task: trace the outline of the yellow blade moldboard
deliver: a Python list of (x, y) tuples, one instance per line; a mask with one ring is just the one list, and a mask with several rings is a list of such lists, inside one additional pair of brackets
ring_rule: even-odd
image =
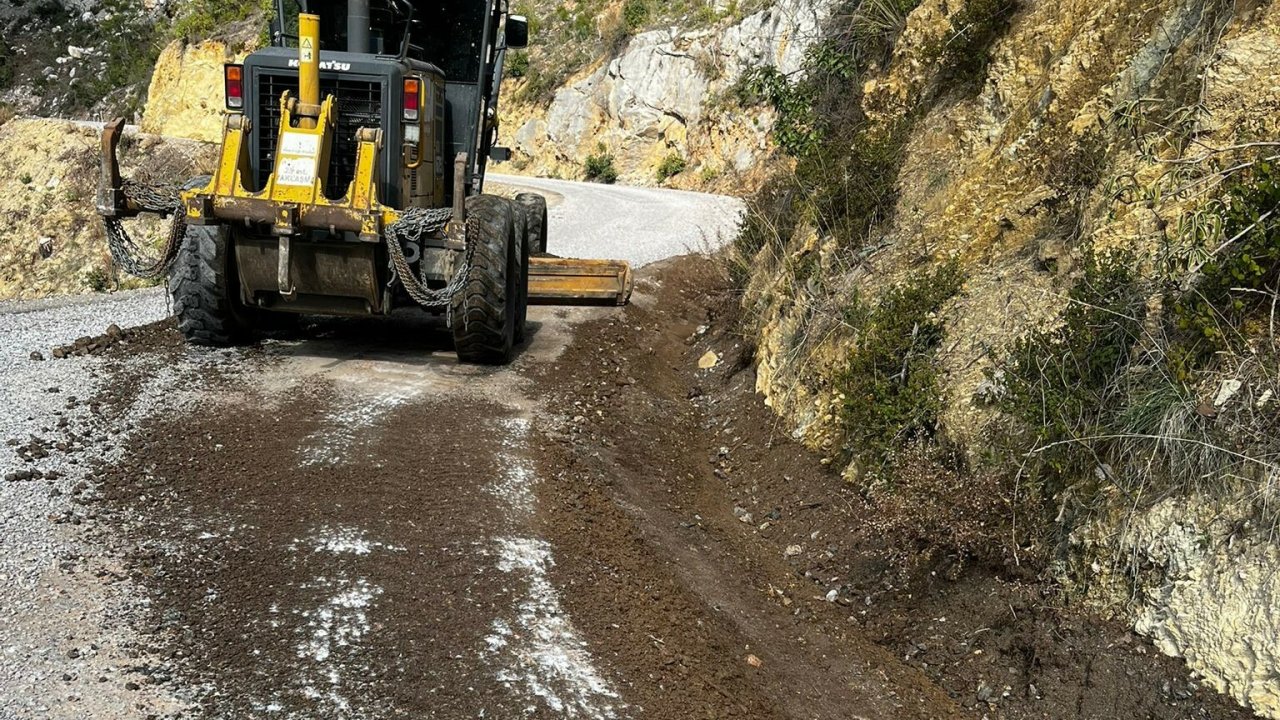
[(633, 275), (630, 265), (623, 261), (558, 258), (541, 256), (530, 258), (529, 296), (531, 305), (626, 305), (629, 301), (633, 287)]

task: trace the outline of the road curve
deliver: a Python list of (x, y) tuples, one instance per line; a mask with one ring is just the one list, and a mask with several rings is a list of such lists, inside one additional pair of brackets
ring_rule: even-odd
[(552, 225), (549, 252), (561, 256), (627, 260), (639, 268), (672, 256), (715, 250), (724, 245), (737, 227), (743, 208), (741, 200), (716, 195), (664, 189), (595, 184), (491, 174), (490, 181), (511, 187), (539, 192), (555, 199), (550, 210)]
[[(297, 337), (271, 340), (256, 348), (210, 352), (176, 346), (169, 331), (146, 331), (104, 355), (52, 360), (51, 349), (117, 325), (128, 330), (161, 320), (169, 313), (164, 294), (157, 290), (0, 306), (0, 443), (0, 477), (22, 476), (0, 485), (0, 717), (129, 719), (189, 712), (202, 717), (638, 718), (621, 679), (597, 656), (564, 610), (552, 575), (555, 553), (533, 521), (538, 499), (531, 430), (548, 412), (530, 392), (527, 377), (558, 358), (573, 337), (573, 325), (617, 310), (532, 308), (532, 338), (513, 367), (496, 370), (458, 365), (440, 323), (413, 319), (325, 322)], [(557, 255), (625, 259), (640, 266), (686, 252), (713, 248), (732, 235), (742, 208), (735, 199), (670, 191), (496, 176), (495, 181), (552, 195), (550, 250)]]

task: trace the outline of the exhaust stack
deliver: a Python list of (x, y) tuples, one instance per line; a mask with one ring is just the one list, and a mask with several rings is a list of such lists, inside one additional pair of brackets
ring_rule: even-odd
[(352, 53), (365, 54), (370, 52), (370, 5), (369, 0), (349, 0), (348, 5), (349, 10), (348, 15), (347, 28), (348, 52)]
[(300, 127), (307, 129), (315, 129), (320, 113), (320, 85), (319, 76), (320, 54), (320, 16), (312, 14), (302, 13), (299, 17), (299, 94), (297, 113), (300, 117)]

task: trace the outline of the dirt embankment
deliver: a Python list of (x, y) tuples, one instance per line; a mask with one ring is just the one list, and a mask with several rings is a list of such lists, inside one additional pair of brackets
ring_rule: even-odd
[[(1164, 718), (1250, 718), (1254, 715), (1192, 680), (1184, 666), (1123, 626), (1070, 607), (1054, 586), (1003, 568), (975, 567), (922, 541), (916, 529), (950, 506), (971, 507), (970, 487), (940, 485), (931, 505), (877, 505), (797, 443), (755, 392), (755, 374), (735, 329), (734, 302), (718, 269), (706, 261), (684, 259), (652, 272), (640, 285), (642, 296), (622, 316), (586, 325), (560, 361), (536, 376), (548, 406), (564, 412), (546, 436), (544, 522), (560, 554), (556, 574), (571, 591), (568, 607), (623, 665), (656, 678), (663, 691), (648, 699), (662, 707), (685, 705), (698, 718), (722, 696), (733, 698), (742, 717), (813, 717)], [(718, 354), (712, 370), (698, 369), (709, 351)]]
[[(125, 287), (137, 287), (139, 282), (113, 272), (102, 224), (96, 213), (100, 132), (96, 126), (59, 120), (16, 119), (0, 125), (0, 165), (6, 169), (0, 176), (0, 300), (25, 300)], [(178, 184), (210, 170), (216, 149), (208, 144), (127, 134), (121, 145), (122, 169), (126, 177)], [(127, 225), (145, 247), (160, 243), (169, 224), (157, 218), (141, 218)]]

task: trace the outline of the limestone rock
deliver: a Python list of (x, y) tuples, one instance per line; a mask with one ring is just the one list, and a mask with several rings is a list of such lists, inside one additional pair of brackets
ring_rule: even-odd
[(233, 53), (224, 42), (210, 41), (189, 45), (176, 40), (167, 46), (159, 57), (151, 82), (142, 124), (143, 131), (167, 136), (212, 142), (220, 141), (225, 113), (223, 84), (225, 63), (242, 60), (244, 53)]

